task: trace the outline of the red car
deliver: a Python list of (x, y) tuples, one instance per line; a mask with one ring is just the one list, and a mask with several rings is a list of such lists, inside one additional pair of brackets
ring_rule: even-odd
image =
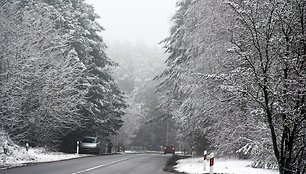
[(174, 155), (175, 155), (175, 147), (172, 145), (167, 145), (164, 149), (164, 154), (170, 153)]

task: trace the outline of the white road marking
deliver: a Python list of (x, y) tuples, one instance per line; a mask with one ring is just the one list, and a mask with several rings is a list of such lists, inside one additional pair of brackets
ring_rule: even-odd
[(93, 170), (103, 167), (117, 163), (131, 159), (132, 158), (126, 158), (119, 160), (104, 164), (103, 164), (90, 168), (76, 172), (72, 173), (73, 174), (78, 174), (88, 172), (92, 170)]
[(134, 157), (128, 157), (130, 158), (126, 158), (119, 160), (104, 164), (100, 165), (90, 168), (79, 171), (72, 173), (73, 174), (79, 174), (87, 172), (93, 170), (103, 167), (117, 163), (128, 160), (132, 158), (136, 158)]

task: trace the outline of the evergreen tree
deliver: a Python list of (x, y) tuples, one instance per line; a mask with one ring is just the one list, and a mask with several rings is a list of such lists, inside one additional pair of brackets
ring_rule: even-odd
[(103, 29), (96, 21), (97, 16), (91, 6), (82, 1), (47, 1), (42, 0), (32, 1), (8, 1), (1, 1), (1, 29), (1, 38), (5, 39), (9, 45), (1, 44), (1, 67), (1, 99), (5, 102), (1, 103), (1, 123), (17, 141), (29, 141), (38, 145), (52, 144), (51, 146), (58, 145), (67, 134), (80, 130), (86, 132), (106, 136), (115, 133), (122, 125), (121, 116), (125, 113), (121, 110), (126, 106), (121, 92), (112, 78), (109, 68), (115, 64), (103, 53), (106, 47), (101, 37), (97, 34)]

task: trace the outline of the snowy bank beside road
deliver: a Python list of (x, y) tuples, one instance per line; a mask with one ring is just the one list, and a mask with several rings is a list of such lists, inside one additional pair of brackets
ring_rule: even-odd
[[(252, 161), (246, 160), (242, 160), (232, 159), (234, 160), (226, 159), (215, 159), (214, 168), (214, 173), (238, 174), (278, 174), (278, 171), (274, 170), (260, 169), (250, 167), (252, 163)], [(183, 172), (191, 174), (198, 174), (209, 173), (209, 162), (207, 162), (207, 166), (206, 169), (208, 169), (204, 172), (203, 158), (189, 158), (185, 159), (179, 160), (176, 162), (179, 163), (175, 166), (175, 170), (179, 172)]]
[(76, 158), (77, 158), (89, 155), (69, 154), (67, 154), (59, 152), (52, 152), (48, 151), (43, 148), (30, 148), (27, 152), (25, 147), (21, 147), (16, 144), (4, 133), (0, 131), (0, 170), (2, 169), (20, 166), (24, 165), (28, 163), (48, 162)]
[(20, 166), (22, 166), (28, 163), (32, 163), (47, 162), (64, 160), (69, 159), (77, 158), (87, 156), (89, 155), (77, 154), (67, 154), (59, 152), (51, 152), (47, 151), (43, 148), (30, 148), (28, 152), (23, 148), (19, 148), (12, 151), (11, 150), (10, 155), (6, 156), (6, 163), (4, 160), (4, 153), (0, 154), (0, 170), (2, 169)]

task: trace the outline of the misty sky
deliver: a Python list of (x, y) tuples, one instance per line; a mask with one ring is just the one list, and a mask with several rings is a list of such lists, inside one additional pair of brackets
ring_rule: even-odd
[(91, 4), (95, 7), (95, 11), (99, 14), (101, 18), (99, 21), (106, 30), (101, 34), (106, 42), (115, 41), (124, 41), (128, 40), (134, 43), (138, 41), (144, 42), (150, 45), (156, 44), (168, 36), (169, 31), (170, 27), (170, 20), (175, 11), (175, 5), (178, 0), (85, 0), (90, 4)]

